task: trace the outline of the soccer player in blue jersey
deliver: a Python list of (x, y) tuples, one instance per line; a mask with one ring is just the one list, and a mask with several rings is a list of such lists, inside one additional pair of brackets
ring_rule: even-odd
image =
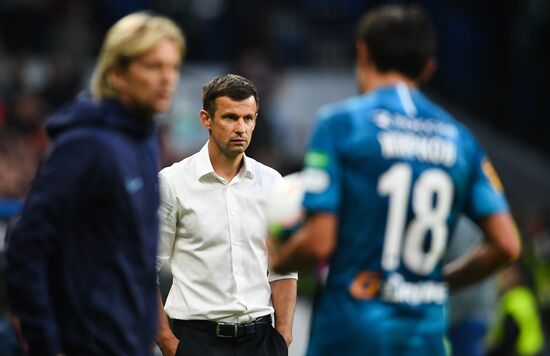
[[(433, 73), (436, 46), (435, 31), (421, 8), (413, 5), (381, 7), (366, 14), (359, 23), (357, 42), (357, 78), (362, 94), (322, 108), (319, 112), (306, 156), (304, 174), (308, 188), (303, 202), (307, 215), (306, 223), (284, 244), (272, 243), (270, 247), (272, 268), (281, 272), (312, 267), (322, 261), (328, 261), (330, 268), (325, 286), (319, 292), (314, 308), (308, 355), (445, 355), (444, 336), (447, 326), (445, 307), (449, 291), (482, 279), (519, 255), (520, 243), (499, 179), (484, 151), (470, 131), (424, 95), (417, 87)], [(443, 266), (441, 260), (461, 212), (475, 221), (485, 233), (485, 239), (473, 252), (453, 264)]]

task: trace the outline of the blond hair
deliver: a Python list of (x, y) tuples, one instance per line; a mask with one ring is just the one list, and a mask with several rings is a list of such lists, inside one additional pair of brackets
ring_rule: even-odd
[(183, 58), (185, 47), (185, 39), (183, 33), (173, 21), (165, 17), (151, 14), (146, 12), (137, 12), (124, 17), (114, 24), (109, 30), (104, 41), (91, 82), (91, 92), (94, 97), (99, 98), (115, 97), (116, 93), (115, 89), (109, 81), (108, 76), (109, 72), (112, 68), (123, 67), (127, 66), (132, 60), (141, 55), (153, 47), (160, 41), (164, 39), (171, 39), (176, 43)]

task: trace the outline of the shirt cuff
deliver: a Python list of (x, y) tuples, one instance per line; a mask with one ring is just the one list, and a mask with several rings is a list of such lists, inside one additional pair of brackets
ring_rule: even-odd
[(286, 274), (279, 274), (274, 272), (270, 272), (268, 276), (268, 282), (272, 283), (271, 282), (283, 279), (298, 279), (298, 273), (296, 272), (294, 272)]

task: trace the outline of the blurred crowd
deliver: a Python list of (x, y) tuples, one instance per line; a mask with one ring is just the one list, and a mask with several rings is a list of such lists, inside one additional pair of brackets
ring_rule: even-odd
[(87, 64), (94, 51), (94, 29), (88, 26), (89, 5), (84, 2), (76, 2), (65, 5), (51, 5), (42, 1), (16, 2), (7, 1), (0, 5), (0, 164), (0, 196), (4, 198), (17, 198), (23, 195), (33, 177), (42, 153), (47, 145), (47, 139), (43, 129), (44, 120), (50, 113), (75, 95), (80, 89)]
[[(105, 31), (116, 19), (134, 10), (147, 9), (167, 14), (178, 22), (186, 33), (189, 48), (186, 59), (188, 63), (226, 63), (233, 71), (240, 71), (258, 83), (263, 100), (268, 104), (282, 71), (289, 68), (348, 68), (353, 59), (354, 49), (351, 40), (358, 15), (369, 7), (397, 1), (373, 0), (344, 0), (258, 1), (248, 0), (141, 0), (125, 1), (5, 0), (0, 5), (0, 125), (30, 125), (43, 119), (47, 114), (72, 97), (83, 87), (93, 67), (93, 60)], [(418, 0), (433, 18), (439, 33), (438, 70), (429, 88), (480, 117), (493, 127), (508, 132), (550, 156), (550, 146), (546, 138), (550, 133), (550, 109), (544, 103), (543, 94), (549, 90), (550, 70), (546, 64), (550, 59), (550, 2), (537, 0), (510, 0), (496, 6), (491, 2), (480, 2), (469, 0)], [(252, 149), (266, 152), (272, 144), (268, 127), (259, 127), (258, 132), (262, 139)]]

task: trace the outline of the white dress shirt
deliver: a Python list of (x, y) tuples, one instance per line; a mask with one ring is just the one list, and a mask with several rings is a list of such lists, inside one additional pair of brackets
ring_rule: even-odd
[(265, 207), (272, 185), (283, 178), (278, 172), (250, 158), (245, 156), (243, 166), (237, 175), (229, 182), (215, 173), (209, 158), (207, 143), (199, 152), (159, 172), (161, 200), (160, 209), (161, 234), (158, 256), (158, 269), (164, 262), (169, 261), (174, 279), (165, 304), (165, 311), (171, 318), (185, 320), (211, 320), (233, 322), (245, 322), (272, 313), (270, 281), (286, 278), (297, 278), (296, 274), (280, 275), (268, 271), (268, 256), (266, 244), (267, 230)]

